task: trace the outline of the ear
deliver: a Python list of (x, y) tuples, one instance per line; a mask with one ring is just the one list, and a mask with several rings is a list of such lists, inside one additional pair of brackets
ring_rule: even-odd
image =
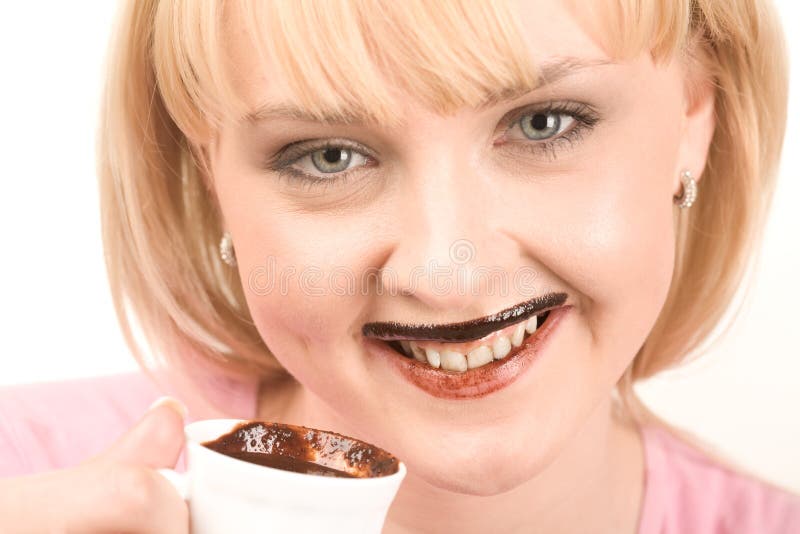
[(695, 57), (688, 60), (689, 65), (685, 70), (684, 106), (682, 118), (683, 128), (678, 161), (679, 168), (674, 171), (675, 181), (674, 194), (679, 195), (681, 190), (680, 174), (683, 169), (688, 169), (699, 183), (706, 165), (709, 149), (716, 125), (715, 108), (716, 87), (713, 78), (704, 66), (704, 62)]

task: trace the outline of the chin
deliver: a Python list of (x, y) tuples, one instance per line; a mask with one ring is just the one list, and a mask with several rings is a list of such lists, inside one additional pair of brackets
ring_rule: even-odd
[(525, 469), (520, 469), (515, 465), (513, 470), (508, 468), (510, 464), (500, 465), (495, 461), (487, 461), (477, 460), (467, 471), (444, 465), (416, 465), (408, 467), (415, 475), (435, 487), (451, 492), (468, 495), (479, 496), (491, 496), (504, 493), (514, 489), (536, 476), (536, 470), (530, 472)]
[(492, 496), (510, 491), (534, 478), (544, 470), (549, 461), (543, 451), (517, 445), (527, 441), (522, 438), (504, 446), (499, 441), (498, 437), (494, 435), (494, 439), (473, 441), (469, 444), (457, 441), (447, 446), (431, 447), (408, 454), (406, 464), (409, 472), (434, 486), (447, 491), (476, 496)]

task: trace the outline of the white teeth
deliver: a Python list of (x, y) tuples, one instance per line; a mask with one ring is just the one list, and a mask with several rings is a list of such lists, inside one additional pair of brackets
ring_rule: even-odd
[(445, 350), (440, 353), (440, 358), (441, 368), (448, 370), (462, 372), (466, 371), (468, 367), (466, 357), (462, 354), (458, 352), (447, 350)]
[(494, 341), (492, 347), (493, 354), (495, 359), (501, 359), (505, 357), (510, 352), (511, 348), (511, 342), (507, 336), (498, 336)]
[(512, 345), (515, 347), (521, 346), (525, 332), (525, 322), (518, 324), (512, 335), (511, 340)]
[(485, 365), (493, 361), (505, 358), (515, 348), (521, 346), (527, 334), (533, 334), (537, 329), (538, 321), (537, 316), (533, 316), (528, 319), (516, 325), (511, 336), (499, 335), (493, 339), (491, 346), (482, 345), (470, 351), (466, 355), (458, 351), (446, 350), (439, 351), (431, 348), (420, 347), (416, 342), (401, 339), (399, 343), (406, 354), (420, 362), (428, 364), (434, 368), (439, 368), (452, 371), (462, 372)]
[(475, 349), (474, 349), (467, 354), (467, 363), (469, 368), (475, 368), (491, 362), (493, 359), (492, 349), (484, 345), (482, 345)]
[(428, 362), (432, 367), (436, 368), (440, 368), (440, 353), (433, 349), (425, 349), (425, 353), (427, 357)]

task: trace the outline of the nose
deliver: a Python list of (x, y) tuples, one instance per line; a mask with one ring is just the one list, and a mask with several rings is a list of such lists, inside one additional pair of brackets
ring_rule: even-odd
[(510, 276), (514, 266), (520, 261), (520, 246), (501, 229), (503, 200), (496, 183), (479, 168), (460, 155), (456, 147), (432, 142), (418, 153), (415, 160), (409, 164), (403, 176), (395, 220), (403, 230), (396, 234), (395, 246), (382, 267), (399, 295), (414, 298), (430, 310), (472, 310), (476, 316), (486, 312), (487, 305), (486, 294), (493, 293), (492, 301), (505, 304), (514, 299)]

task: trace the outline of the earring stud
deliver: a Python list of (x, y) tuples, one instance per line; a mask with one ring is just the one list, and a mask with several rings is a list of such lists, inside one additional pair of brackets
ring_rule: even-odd
[(691, 207), (697, 197), (697, 183), (689, 170), (684, 170), (681, 174), (682, 189), (680, 196), (673, 197), (674, 203), (678, 205), (679, 208), (684, 209)]
[(231, 236), (229, 232), (225, 231), (222, 236), (219, 246), (219, 250), (220, 256), (223, 262), (232, 267), (237, 265)]

